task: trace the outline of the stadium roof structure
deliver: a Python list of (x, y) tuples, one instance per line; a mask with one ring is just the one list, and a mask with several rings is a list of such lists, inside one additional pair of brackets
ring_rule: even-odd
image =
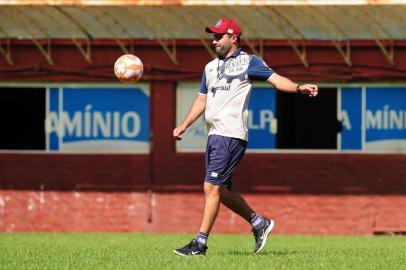
[(203, 46), (213, 55), (208, 36), (204, 31), (204, 26), (213, 25), (220, 17), (231, 17), (238, 21), (242, 27), (244, 41), (255, 52), (261, 55), (261, 45), (263, 40), (287, 40), (298, 56), (304, 60), (301, 47), (307, 40), (332, 42), (347, 63), (351, 64), (349, 56), (350, 41), (359, 40), (371, 40), (375, 42), (389, 62), (393, 62), (394, 53), (393, 44), (395, 40), (406, 40), (406, 0), (242, 0), (238, 1), (226, 0), (160, 0), (9, 0), (0, 0), (0, 52), (7, 59), (9, 55), (7, 41), (11, 39), (32, 40), (45, 57), (49, 56), (46, 46), (39, 40), (70, 39), (78, 48), (84, 57), (88, 57), (91, 41), (98, 39), (113, 39), (125, 53), (127, 49), (121, 40), (128, 39), (136, 39), (157, 40), (171, 59), (176, 62), (175, 50), (176, 40), (189, 39), (200, 40)]

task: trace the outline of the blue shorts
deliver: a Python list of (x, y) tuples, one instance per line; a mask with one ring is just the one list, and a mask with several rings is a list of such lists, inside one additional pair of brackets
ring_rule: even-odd
[(243, 157), (246, 149), (247, 143), (246, 141), (240, 139), (228, 137), (217, 135), (210, 135), (208, 139), (206, 151), (206, 172), (205, 181), (214, 185), (225, 186), (231, 189), (232, 184), (231, 181), (231, 177), (234, 170), (239, 162)]

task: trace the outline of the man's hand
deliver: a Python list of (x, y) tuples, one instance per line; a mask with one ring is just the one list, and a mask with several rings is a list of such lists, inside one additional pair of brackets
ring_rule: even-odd
[(176, 140), (180, 140), (183, 139), (179, 136), (182, 134), (186, 131), (186, 128), (184, 126), (180, 126), (176, 128), (173, 131), (173, 138)]
[(310, 97), (316, 97), (318, 94), (318, 89), (317, 85), (307, 84), (302, 84), (304, 85), (299, 85), (297, 89), (300, 94), (307, 95)]
[(179, 136), (184, 133), (189, 126), (193, 124), (198, 117), (204, 112), (206, 104), (206, 100), (207, 98), (205, 94), (198, 94), (194, 102), (191, 107), (190, 111), (181, 125), (177, 127), (173, 130), (173, 137), (175, 140), (179, 140), (183, 139)]

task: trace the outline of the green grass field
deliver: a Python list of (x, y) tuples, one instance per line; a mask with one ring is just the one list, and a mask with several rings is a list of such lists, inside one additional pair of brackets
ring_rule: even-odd
[(110, 234), (106, 233), (94, 234), (58, 234), (40, 233), (30, 234), (16, 233), (10, 234), (0, 233), (0, 269), (207, 269), (312, 269), (406, 269), (406, 238), (385, 236), (369, 237), (326, 237), (304, 236), (270, 236), (269, 241), (262, 254), (258, 255), (252, 255), (253, 239), (250, 235), (230, 235), (214, 234), (210, 236), (208, 254), (200, 257), (181, 257), (174, 254), (172, 250), (185, 244), (191, 239), (192, 235), (164, 234)]

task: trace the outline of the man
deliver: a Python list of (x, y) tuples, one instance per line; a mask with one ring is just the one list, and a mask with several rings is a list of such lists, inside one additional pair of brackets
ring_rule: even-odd
[(239, 215), (251, 224), (255, 239), (254, 255), (258, 253), (265, 247), (268, 235), (274, 227), (274, 221), (256, 213), (239, 194), (232, 190), (231, 176), (235, 168), (244, 155), (248, 139), (247, 121), (248, 117), (248, 103), (253, 80), (267, 81), (280, 91), (303, 94), (314, 98), (318, 93), (318, 86), (309, 84), (297, 84), (271, 70), (263, 60), (256, 56), (250, 55), (242, 51), (239, 47), (241, 32), (239, 25), (232, 19), (221, 19), (212, 27), (206, 27), (206, 32), (213, 34), (213, 44), (218, 57), (206, 65), (202, 78), (200, 91), (184, 121), (181, 125), (173, 130), (173, 137), (178, 140), (191, 124), (204, 112), (209, 131), (206, 153), (206, 173), (204, 185), (205, 200), (203, 216), (199, 232), (196, 237), (187, 245), (173, 251), (177, 254), (182, 256), (195, 255), (205, 255), (207, 248), (207, 240), (218, 213), (221, 203)]

